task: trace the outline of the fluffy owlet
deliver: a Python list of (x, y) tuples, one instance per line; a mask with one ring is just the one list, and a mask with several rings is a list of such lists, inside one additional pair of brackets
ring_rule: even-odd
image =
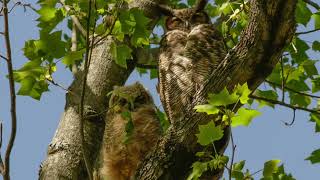
[(174, 120), (179, 119), (185, 113), (184, 108), (191, 103), (195, 94), (204, 84), (208, 77), (215, 69), (219, 63), (225, 56), (227, 52), (223, 40), (223, 38), (219, 31), (215, 29), (211, 22), (209, 17), (204, 11), (206, 1), (202, 1), (194, 7), (185, 9), (166, 10), (165, 14), (168, 16), (166, 20), (166, 27), (167, 31), (162, 40), (160, 45), (159, 66), (159, 88), (160, 98), (171, 123), (175, 124)]
[(104, 144), (104, 161), (102, 171), (104, 178), (102, 179), (119, 180), (128, 180), (133, 178), (137, 167), (149, 151), (153, 148), (161, 134), (161, 130), (160, 123), (157, 117), (156, 110), (152, 98), (140, 83), (136, 83), (129, 86), (120, 87), (114, 90), (109, 101), (109, 111), (107, 112), (106, 121), (107, 123), (105, 131)]

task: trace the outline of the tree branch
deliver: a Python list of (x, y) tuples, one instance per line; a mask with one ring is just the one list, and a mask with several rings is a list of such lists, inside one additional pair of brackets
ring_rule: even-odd
[(295, 33), (295, 35), (299, 35), (312, 33), (320, 30), (320, 28), (318, 28), (316, 29), (303, 32), (299, 32)]
[[(285, 89), (287, 90), (295, 93), (298, 94), (305, 96), (311, 97), (312, 98), (316, 98), (320, 99), (320, 96), (318, 96), (306, 93), (301, 92), (288, 87), (284, 86), (284, 90)], [(276, 87), (281, 87), (282, 85), (266, 80), (264, 81), (268, 83), (271, 85), (278, 86)]]
[[(77, 30), (76, 25), (73, 21), (72, 26), (71, 42), (71, 51), (73, 52), (77, 51)], [(72, 66), (71, 70), (74, 76), (78, 71), (78, 68), (76, 63), (75, 62)]]
[[(72, 15), (70, 16), (73, 22), (77, 27), (81, 34), (85, 37), (86, 37), (87, 33), (86, 31), (81, 24), (79, 20), (75, 15)], [(60, 2), (67, 12), (67, 14), (70, 10), (70, 7), (65, 4), (65, 0), (60, 0)]]
[(274, 104), (280, 105), (286, 107), (290, 108), (294, 110), (294, 109), (301, 110), (317, 114), (320, 114), (320, 110), (314, 110), (302, 107), (292, 105), (276, 100), (266, 98), (253, 95), (250, 95), (250, 98), (258, 100), (260, 100)]
[(8, 143), (7, 148), (5, 153), (4, 168), (3, 176), (4, 180), (10, 180), (10, 156), (14, 143), (16, 135), (17, 124), (16, 109), (16, 99), (14, 82), (13, 71), (12, 59), (11, 50), (10, 40), (9, 27), (9, 20), (8, 13), (7, 0), (3, 0), (3, 4), (4, 24), (4, 30), (5, 42), (7, 53), (6, 57), (7, 61), (7, 67), (8, 71), (10, 92), (11, 110), (11, 124), (12, 122), (10, 138)]
[(136, 67), (140, 68), (149, 69), (156, 69), (159, 67), (157, 65), (153, 65), (143, 64), (136, 64)]
[(84, 134), (84, 103), (86, 88), (87, 79), (88, 71), (90, 64), (90, 56), (93, 46), (91, 49), (90, 46), (90, 33), (89, 35), (90, 29), (90, 22), (92, 7), (92, 1), (90, 0), (88, 2), (88, 11), (86, 37), (86, 50), (84, 64), (84, 70), (83, 77), (81, 94), (80, 105), (79, 107), (80, 109), (80, 135), (81, 148), (83, 157), (85, 164), (89, 180), (92, 180), (93, 171), (92, 169), (91, 162), (89, 161), (87, 152)]

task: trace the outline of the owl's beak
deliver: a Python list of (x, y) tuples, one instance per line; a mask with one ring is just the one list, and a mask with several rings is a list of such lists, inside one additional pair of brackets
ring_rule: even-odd
[(190, 29), (190, 25), (189, 21), (185, 21), (185, 27), (186, 29)]

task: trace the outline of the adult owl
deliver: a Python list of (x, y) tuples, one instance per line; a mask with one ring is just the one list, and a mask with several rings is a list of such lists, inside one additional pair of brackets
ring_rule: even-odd
[(102, 170), (103, 179), (118, 180), (126, 180), (133, 179), (137, 168), (139, 164), (144, 158), (149, 151), (153, 148), (161, 134), (161, 127), (157, 116), (156, 111), (152, 98), (142, 85), (138, 83), (132, 84), (134, 85), (120, 87), (115, 89), (112, 94), (109, 103), (109, 109), (106, 118), (107, 123), (106, 127), (103, 147), (104, 151), (103, 153), (104, 159)]
[(204, 84), (208, 77), (215, 69), (219, 63), (226, 55), (226, 50), (221, 33), (211, 23), (209, 16), (204, 10), (207, 1), (200, 0), (194, 7), (185, 9), (172, 9), (165, 7), (161, 7), (164, 13), (168, 16), (166, 20), (166, 32), (160, 43), (159, 68), (159, 92), (162, 103), (171, 123), (175, 124), (175, 121), (182, 117), (185, 112), (185, 107), (192, 102), (195, 94)]

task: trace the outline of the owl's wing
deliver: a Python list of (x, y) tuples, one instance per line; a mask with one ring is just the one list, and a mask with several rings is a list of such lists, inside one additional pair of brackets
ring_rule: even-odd
[(188, 99), (187, 95), (189, 91), (189, 87), (193, 85), (191, 84), (189, 76), (192, 62), (182, 56), (187, 37), (187, 33), (179, 30), (174, 30), (167, 33), (162, 40), (161, 44), (159, 60), (159, 88), (160, 98), (162, 102), (165, 111), (170, 121), (178, 117), (181, 117), (181, 113), (183, 113), (183, 108)]
[(221, 33), (215, 29), (214, 25), (210, 24), (202, 24), (193, 28), (189, 34), (188, 33), (187, 42), (185, 46), (185, 52), (184, 56), (192, 60), (193, 68), (193, 74), (192, 78), (198, 91), (199, 86), (202, 86), (205, 81), (208, 77), (217, 67), (222, 60), (223, 60), (227, 53), (223, 40)]

